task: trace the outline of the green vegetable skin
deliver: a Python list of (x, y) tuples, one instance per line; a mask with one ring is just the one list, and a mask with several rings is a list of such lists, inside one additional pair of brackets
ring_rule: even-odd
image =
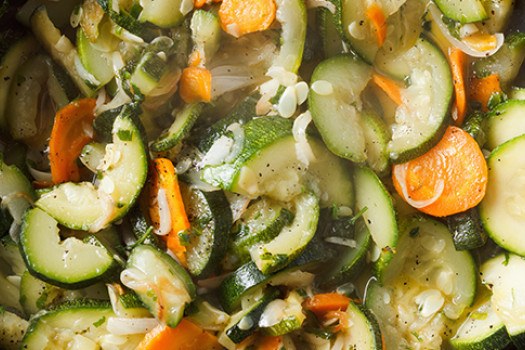
[[(518, 282), (525, 256), (525, 168), (524, 79), (525, 36), (519, 26), (525, 14), (525, 2), (510, 0), (435, 0), (428, 7), (427, 0), (375, 0), (384, 18), (370, 10), (369, 0), (273, 0), (275, 14), (271, 27), (234, 38), (237, 24), (225, 26), (223, 7), (233, 0), (209, 1), (197, 10), (192, 0), (84, 0), (77, 5), (68, 0), (48, 1), (29, 0), (25, 5), (6, 0), (0, 10), (0, 287), (0, 348), (87, 349), (114, 347), (133, 350), (158, 323), (175, 328), (184, 317), (211, 334), (227, 350), (251, 338), (256, 346), (269, 336), (278, 335), (280, 349), (311, 349), (339, 347), (346, 349), (504, 349), (525, 344), (525, 323), (512, 313), (525, 308), (525, 289)], [(446, 218), (433, 218), (418, 212), (394, 191), (391, 166), (417, 158), (438, 143), (447, 127), (454, 124), (455, 82), (448, 58), (450, 48), (475, 43), (481, 51), (493, 34), (502, 49), (493, 54), (480, 51), (468, 58), (464, 68), (467, 103), (464, 127), (486, 152), (489, 171), (487, 195), (479, 206)], [(90, 137), (76, 161), (80, 169), (80, 183), (51, 184), (48, 143), (57, 109), (78, 98), (98, 98), (93, 125), (79, 125)], [(171, 233), (170, 201), (162, 191), (152, 194), (150, 160), (168, 157), (174, 164), (190, 229)], [(190, 63), (211, 72), (211, 101), (183, 101), (178, 92), (185, 87), (180, 81)], [(468, 97), (469, 78), (499, 74), (502, 92), (489, 101), (489, 112)], [(348, 304), (323, 311), (306, 310), (308, 297), (337, 292), (349, 297)], [(395, 82), (401, 91), (400, 107), (375, 83), (377, 73)], [(29, 28), (16, 36), (2, 24), (13, 20), (18, 7), (17, 20)], [(188, 262), (178, 261), (166, 246), (178, 239)], [(159, 208), (158, 222), (152, 222), (151, 207)], [(38, 129), (36, 134), (24, 129), (25, 124)]]

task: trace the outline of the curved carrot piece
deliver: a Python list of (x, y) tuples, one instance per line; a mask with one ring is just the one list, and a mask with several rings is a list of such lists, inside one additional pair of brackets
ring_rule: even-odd
[(464, 67), (466, 59), (466, 54), (459, 49), (455, 48), (450, 50), (449, 57), (451, 70), (453, 77), (453, 83), (455, 91), (455, 113), (453, 113), (453, 117), (456, 125), (460, 126), (463, 122), (467, 109), (466, 93), (465, 89), (464, 76)]
[(79, 181), (80, 177), (80, 173), (76, 161), (85, 145), (93, 141), (92, 130), (91, 124), (95, 118), (94, 111), (96, 100), (92, 98), (85, 98), (70, 103), (59, 110), (55, 116), (54, 125), (51, 134), (49, 144), (49, 156), (52, 178), (55, 184), (71, 181)]
[(193, 66), (191, 66), (184, 69), (182, 72), (179, 84), (179, 93), (181, 97), (186, 103), (207, 102), (211, 101), (211, 72), (204, 68)]
[(348, 328), (350, 323), (349, 320), (348, 316), (346, 312), (342, 310), (333, 310), (326, 312), (323, 316), (323, 320), (327, 321), (332, 319), (336, 319), (338, 320), (336, 325), (330, 330), (334, 333), (336, 333), (340, 331), (345, 328)]
[(219, 16), (221, 21), (221, 25), (224, 31), (235, 37), (239, 37), (246, 34), (267, 29), (274, 22), (276, 11), (276, 6), (273, 0), (223, 0), (219, 9)]
[(476, 141), (466, 132), (456, 126), (449, 126), (442, 140), (427, 153), (406, 163), (395, 165), (393, 171), (393, 182), (398, 193), (409, 203), (422, 203), (418, 210), (434, 216), (442, 217), (462, 212), (477, 205), (485, 195), (488, 173), (486, 161)]
[(386, 77), (382, 75), (377, 74), (373, 73), (372, 78), (373, 82), (379, 87), (398, 105), (402, 105), (403, 103), (402, 99), (401, 94), (402, 87), (397, 82)]
[(374, 31), (379, 48), (383, 45), (386, 37), (386, 33), (387, 25), (385, 16), (381, 7), (375, 3), (374, 3), (365, 11), (365, 15), (369, 18), (372, 23), (374, 27)]
[(488, 76), (480, 78), (472, 77), (469, 82), (469, 87), (468, 94), (469, 99), (480, 102), (484, 111), (488, 110), (487, 106), (491, 96), (495, 93), (501, 93), (502, 91), (500, 84), (499, 78), (499, 74), (492, 74)]
[(183, 266), (187, 266), (185, 253), (186, 249), (180, 242), (178, 234), (182, 231), (186, 230), (190, 228), (190, 224), (186, 214), (185, 209), (180, 190), (176, 173), (173, 164), (169, 159), (163, 158), (153, 160), (150, 174), (150, 201), (149, 214), (155, 228), (158, 229), (160, 224), (160, 219), (158, 202), (157, 197), (160, 188), (164, 189), (167, 199), (170, 212), (171, 222), (171, 229), (166, 238), (167, 246), (175, 255), (179, 260)]
[(342, 310), (346, 310), (351, 299), (345, 295), (338, 293), (334, 292), (330, 293), (317, 294), (305, 300), (302, 304), (303, 308), (311, 311), (317, 315), (322, 315), (330, 311)]
[(176, 327), (172, 328), (167, 326), (159, 325), (147, 333), (136, 349), (137, 350), (191, 350), (195, 349), (208, 350), (223, 349), (215, 336), (189, 321), (183, 318)]

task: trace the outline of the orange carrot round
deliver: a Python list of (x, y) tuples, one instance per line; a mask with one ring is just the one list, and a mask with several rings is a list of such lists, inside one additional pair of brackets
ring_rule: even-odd
[(184, 69), (182, 72), (179, 84), (179, 93), (181, 97), (186, 103), (207, 102), (211, 101), (211, 72), (204, 68), (193, 66), (191, 66)]
[(488, 110), (487, 106), (489, 101), (492, 94), (502, 92), (501, 88), (498, 74), (492, 74), (485, 77), (480, 78), (472, 77), (469, 82), (469, 86), (468, 95), (469, 99), (480, 102), (484, 111)]
[(153, 159), (150, 175), (150, 186), (149, 190), (150, 196), (150, 200), (149, 215), (155, 228), (159, 230), (160, 222), (160, 218), (158, 200), (159, 189), (163, 189), (168, 203), (171, 221), (171, 228), (166, 237), (166, 242), (168, 247), (177, 257), (183, 266), (187, 267), (185, 254), (186, 249), (180, 242), (178, 234), (182, 231), (186, 230), (191, 227), (186, 214), (174, 166), (170, 159), (163, 158)]
[(219, 16), (221, 21), (221, 25), (224, 31), (236, 37), (246, 34), (267, 29), (274, 22), (276, 11), (276, 6), (273, 0), (223, 0), (219, 9)]
[(338, 293), (334, 292), (330, 293), (317, 294), (305, 300), (302, 304), (303, 308), (311, 311), (317, 315), (322, 315), (330, 311), (342, 310), (346, 310), (351, 299), (345, 295)]
[(91, 124), (95, 118), (94, 111), (96, 100), (91, 98), (85, 98), (70, 103), (59, 110), (55, 116), (54, 125), (51, 134), (49, 144), (49, 155), (50, 165), (53, 182), (57, 184), (70, 181), (79, 181), (80, 177), (80, 173), (76, 161), (85, 145), (93, 141), (92, 128)]
[(476, 141), (466, 132), (456, 126), (449, 126), (442, 140), (427, 153), (406, 163), (395, 165), (393, 169), (393, 182), (397, 191), (407, 202), (421, 211), (430, 215), (442, 217), (462, 212), (477, 205), (485, 195), (488, 173), (486, 161)]

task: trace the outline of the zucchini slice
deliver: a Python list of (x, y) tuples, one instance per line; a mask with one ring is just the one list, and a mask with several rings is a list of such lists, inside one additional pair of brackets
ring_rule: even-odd
[(497, 314), (492, 306), (490, 297), (486, 296), (476, 303), (473, 310), (469, 314), (465, 321), (461, 324), (456, 333), (450, 340), (451, 345), (456, 349), (463, 350), (504, 349), (511, 341), (504, 324)]
[(295, 196), (302, 192), (304, 186), (312, 185), (318, 188), (322, 208), (334, 205), (353, 207), (354, 200), (353, 187), (348, 165), (344, 161), (333, 154), (318, 140), (312, 137), (307, 140), (316, 159), (307, 166), (297, 159), (296, 148), (296, 142), (292, 134), (292, 121), (279, 117), (265, 117), (251, 120), (242, 126), (244, 137), (242, 148), (234, 160), (217, 165), (209, 165), (204, 167), (200, 178), (204, 181), (218, 187), (255, 198), (262, 195), (266, 195), (277, 200), (289, 201)]
[(277, 336), (289, 333), (296, 330), (300, 329), (302, 324), (306, 317), (302, 309), (302, 303), (304, 299), (297, 291), (292, 290), (285, 299), (275, 299), (268, 304), (264, 310), (258, 322), (263, 334), (271, 336)]
[(521, 135), (502, 144), (491, 153), (487, 161), (489, 181), (487, 185), (485, 196), (479, 205), (480, 215), (483, 225), (488, 234), (497, 244), (511, 252), (525, 257), (525, 243), (522, 238), (522, 234), (525, 221), (522, 213), (525, 207), (524, 197), (521, 190), (524, 179), (522, 174), (525, 167), (525, 160), (523, 156), (525, 149), (525, 135)]
[(447, 225), (453, 236), (454, 243), (457, 250), (468, 250), (482, 247), (486, 242), (488, 237), (486, 233), (483, 229), (479, 213), (477, 208), (472, 208), (464, 212), (446, 217)]
[(265, 273), (274, 272), (287, 265), (302, 252), (313, 237), (316, 231), (319, 217), (319, 205), (317, 197), (309, 192), (298, 196), (294, 201), (295, 211), (295, 216), (293, 222), (289, 225), (284, 227), (277, 237), (266, 243), (253, 247), (250, 252), (252, 259), (261, 272)]
[(525, 271), (525, 260), (521, 257), (514, 254), (503, 253), (483, 263), (480, 269), (481, 280), (492, 292), (490, 299), (494, 311), (499, 319), (503, 322), (512, 341), (518, 349), (525, 347), (525, 323), (522, 316), (525, 311), (525, 302), (519, 297), (525, 290), (523, 284), (523, 274)]
[(228, 246), (228, 241), (232, 223), (232, 215), (229, 203), (223, 191), (222, 190), (209, 192), (205, 192), (188, 186), (181, 185), (181, 193), (188, 218), (192, 226), (191, 232), (183, 233), (187, 239), (186, 253), (188, 269), (192, 275), (201, 278), (205, 278), (219, 269), (221, 261), (226, 253)]
[(476, 22), (483, 20), (488, 19), (488, 16), (486, 11), (481, 0), (435, 0), (436, 3), (445, 16), (456, 21), (460, 22), (462, 24)]
[(115, 316), (109, 303), (101, 301), (76, 300), (62, 304), (57, 308), (40, 314), (31, 320), (29, 328), (22, 341), (20, 349), (40, 349), (44, 350), (61, 349), (99, 349), (114, 346), (111, 340), (119, 342), (118, 348), (124, 350), (134, 350), (142, 339), (145, 334), (117, 335), (110, 333), (107, 329), (108, 321)]
[(501, 104), (500, 104), (490, 112), (486, 121), (486, 142), (484, 146), (488, 149), (492, 150), (507, 141), (515, 137), (525, 134), (525, 123), (522, 117), (525, 112), (525, 100), (510, 100)]
[(401, 234), (397, 247), (397, 252), (384, 270), (382, 280), (373, 281), (368, 287), (365, 302), (366, 306), (372, 310), (377, 317), (387, 344), (394, 348), (399, 349), (406, 347), (440, 348), (445, 330), (452, 325), (453, 320), (458, 319), (473, 302), (476, 290), (476, 269), (474, 261), (469, 252), (456, 250), (449, 231), (442, 223), (426, 218), (415, 217), (403, 219)]
[(31, 272), (49, 283), (60, 286), (72, 288), (79, 288), (93, 283), (112, 271), (115, 266), (115, 261), (110, 253), (102, 246), (84, 242), (74, 237), (69, 237), (61, 242), (59, 234), (58, 222), (41, 209), (35, 208), (30, 210), (25, 214), (20, 237), (20, 247), (27, 265)]
[[(364, 306), (353, 301), (350, 301), (346, 311), (349, 320), (352, 320), (352, 325), (347, 332), (350, 334), (351, 344), (349, 349), (359, 349), (382, 350), (383, 346), (382, 334), (377, 320), (373, 313)], [(343, 333), (343, 337), (347, 335)]]
[(188, 273), (183, 267), (167, 254), (155, 247), (147, 245), (138, 245), (132, 251), (130, 255), (125, 269), (121, 274), (121, 280), (126, 286), (135, 291), (139, 298), (155, 317), (158, 321), (171, 327), (176, 327), (182, 318), (186, 307), (196, 296), (195, 286)]
[(387, 75), (400, 80), (408, 81), (410, 85), (402, 91), (402, 97), (405, 103), (397, 108), (395, 114), (395, 120), (390, 126), (392, 130), (392, 137), (388, 145), (388, 152), (393, 163), (401, 163), (419, 156), (425, 153), (439, 141), (444, 133), (448, 124), (449, 108), (451, 103), (453, 88), (450, 69), (446, 59), (440, 50), (425, 38), (420, 37), (413, 47), (399, 54), (381, 56), (376, 65), (377, 69)]
[(154, 152), (159, 152), (166, 151), (174, 147), (184, 138), (189, 135), (191, 129), (195, 123), (203, 108), (203, 104), (197, 103), (195, 104), (187, 104), (175, 115), (175, 119), (167, 131), (151, 144), (150, 149)]
[(375, 267), (378, 274), (381, 274), (384, 268), (392, 258), (396, 249), (398, 238), (398, 226), (392, 200), (388, 192), (381, 181), (373, 171), (366, 167), (356, 167), (354, 170), (354, 182), (356, 190), (356, 209), (359, 211), (364, 210), (363, 215), (364, 220), (370, 232), (371, 237), (380, 252), (380, 256), (375, 262)]
[(366, 161), (365, 138), (361, 125), (360, 100), (360, 94), (366, 86), (372, 74), (372, 68), (356, 56), (342, 54), (328, 59), (320, 63), (315, 69), (312, 75), (311, 84), (308, 100), (308, 107), (312, 115), (313, 120), (328, 148), (337, 155), (351, 160), (357, 163)]
[(103, 169), (98, 176), (99, 183), (97, 188), (88, 182), (76, 183), (66, 183), (58, 185), (49, 190), (42, 191), (35, 205), (44, 210), (61, 224), (69, 228), (87, 231), (96, 232), (125, 215), (136, 199), (145, 181), (147, 173), (147, 156), (143, 140), (139, 130), (132, 120), (133, 109), (126, 105), (114, 122), (112, 132), (113, 143), (107, 145), (103, 164), (99, 164)]

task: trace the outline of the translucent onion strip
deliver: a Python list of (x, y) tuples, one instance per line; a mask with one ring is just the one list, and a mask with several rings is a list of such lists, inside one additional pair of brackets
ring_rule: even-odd
[(443, 192), (444, 188), (444, 181), (441, 179), (437, 182), (436, 187), (434, 190), (435, 194), (432, 198), (426, 200), (418, 201), (411, 199), (408, 193), (406, 182), (406, 173), (408, 166), (406, 163), (401, 165), (396, 166), (394, 170), (394, 175), (399, 183), (404, 197), (408, 204), (415, 208), (421, 208), (426, 207), (432, 204), (440, 197)]

